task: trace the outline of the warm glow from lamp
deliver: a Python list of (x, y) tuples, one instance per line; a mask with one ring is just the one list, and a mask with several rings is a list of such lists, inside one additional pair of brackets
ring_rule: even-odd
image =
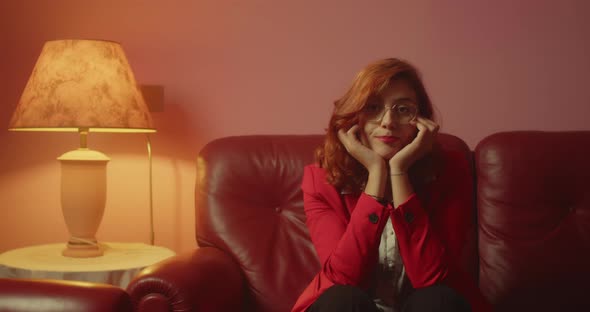
[(64, 218), (70, 233), (69, 245), (62, 254), (74, 257), (89, 257), (103, 255), (97, 242), (95, 236), (102, 218), (106, 201), (106, 166), (109, 159), (105, 154), (87, 148), (87, 136), (89, 132), (137, 132), (144, 133), (155, 132), (149, 111), (138, 88), (133, 74), (120, 44), (109, 41), (87, 40), (58, 40), (46, 42), (23, 92), (10, 122), (9, 131), (71, 131), (80, 133), (80, 148), (66, 153), (59, 157), (61, 164), (61, 201)]

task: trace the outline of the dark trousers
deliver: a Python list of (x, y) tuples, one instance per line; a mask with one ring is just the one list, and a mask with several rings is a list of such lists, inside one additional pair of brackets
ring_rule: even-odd
[[(465, 299), (451, 288), (443, 285), (434, 285), (434, 286), (418, 289), (411, 294), (403, 305), (402, 312), (470, 312), (471, 308)], [(359, 288), (353, 286), (335, 285), (325, 291), (319, 297), (307, 310), (307, 312), (380, 312), (370, 297), (363, 291)]]

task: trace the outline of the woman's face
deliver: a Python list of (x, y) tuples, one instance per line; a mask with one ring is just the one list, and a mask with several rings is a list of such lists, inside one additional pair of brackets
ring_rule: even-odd
[(387, 160), (391, 159), (395, 154), (414, 139), (417, 133), (417, 127), (408, 123), (408, 112), (417, 112), (417, 106), (416, 93), (405, 80), (394, 80), (389, 85), (380, 95), (373, 98), (366, 104), (360, 116), (361, 142), (377, 153)]

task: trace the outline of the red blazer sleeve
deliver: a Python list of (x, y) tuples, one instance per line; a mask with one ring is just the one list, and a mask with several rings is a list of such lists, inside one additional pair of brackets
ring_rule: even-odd
[(491, 308), (479, 291), (475, 278), (465, 272), (464, 249), (468, 236), (474, 235), (473, 201), (472, 203), (473, 187), (472, 176), (469, 170), (469, 163), (461, 158), (450, 154), (445, 160), (444, 170), (432, 188), (426, 196), (433, 195), (426, 208), (417, 195), (413, 194), (408, 200), (392, 212), (391, 218), (398, 242), (400, 253), (406, 269), (406, 273), (414, 288), (421, 288), (440, 283), (446, 284), (460, 293), (469, 301), (474, 312), (491, 311)]
[(366, 282), (376, 263), (381, 234), (390, 214), (391, 206), (381, 204), (371, 197), (364, 194), (360, 196), (348, 221), (346, 208), (342, 203), (339, 195), (333, 187), (325, 182), (325, 177), (318, 177), (313, 175), (322, 172), (308, 165), (305, 169), (302, 185), (307, 226), (313, 243), (320, 259), (322, 274), (335, 284), (352, 285), (364, 288)]

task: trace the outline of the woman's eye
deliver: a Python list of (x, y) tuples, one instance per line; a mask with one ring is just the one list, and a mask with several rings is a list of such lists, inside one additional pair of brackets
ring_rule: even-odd
[(403, 105), (399, 105), (398, 107), (397, 105), (397, 112), (401, 114), (407, 114), (411, 113), (411, 109), (407, 106)]

